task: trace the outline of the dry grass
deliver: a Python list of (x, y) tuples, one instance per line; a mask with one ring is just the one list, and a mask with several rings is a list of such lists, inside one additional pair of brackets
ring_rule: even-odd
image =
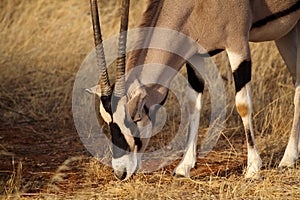
[[(18, 151), (12, 142), (6, 140), (5, 136), (0, 135), (0, 159), (5, 157), (10, 159), (12, 168), (8, 172), (3, 169), (0, 162), (0, 185), (3, 198), (42, 199), (197, 199), (295, 199), (300, 198), (300, 174), (298, 168), (281, 172), (277, 171), (275, 167), (279, 162), (287, 142), (292, 122), (293, 106), (293, 88), (291, 79), (285, 66), (273, 43), (251, 44), (253, 59), (253, 90), (255, 130), (258, 145), (264, 164), (262, 173), (264, 180), (257, 182), (245, 182), (243, 178), (243, 172), (245, 153), (245, 146), (242, 142), (244, 138), (241, 123), (234, 108), (233, 85), (228, 82), (228, 113), (232, 113), (226, 121), (226, 128), (220, 142), (220, 146), (207, 162), (203, 161), (199, 163), (199, 168), (205, 169), (203, 175), (199, 169), (193, 172), (193, 180), (172, 180), (171, 173), (175, 164), (150, 174), (139, 174), (125, 182), (116, 181), (110, 168), (87, 156), (71, 157), (61, 164), (55, 164), (56, 171), (47, 171), (47, 184), (40, 184), (36, 178), (34, 183), (40, 185), (37, 192), (31, 192), (26, 186), (31, 184), (24, 174), (35, 175), (30, 167), (23, 167), (21, 162), (15, 163), (13, 151)], [(0, 5), (0, 77), (1, 81), (0, 90), (0, 120), (1, 126), (24, 126), (32, 128), (32, 133), (39, 134), (44, 133), (43, 137), (52, 142), (58, 141), (52, 138), (51, 134), (56, 134), (55, 138), (65, 138), (62, 148), (73, 148), (65, 141), (72, 140), (69, 132), (74, 132), (71, 109), (71, 96), (74, 78), (80, 64), (93, 47), (92, 33), (88, 1), (81, 1), (13, 0), (1, 0)], [(104, 40), (118, 32), (118, 11), (119, 1), (102, 1), (101, 14), (104, 18), (102, 22), (104, 32)], [(132, 3), (131, 9), (130, 28), (135, 27), (145, 6), (145, 0)], [(207, 129), (210, 106), (206, 102), (202, 114), (201, 133)], [(222, 54), (214, 59), (225, 75), (225, 67), (228, 63), (226, 56)], [(176, 118), (168, 123), (166, 130), (175, 129)], [(25, 161), (28, 154), (18, 155)], [(45, 161), (49, 165), (54, 165), (51, 161)], [(209, 94), (204, 98), (209, 102)], [(32, 134), (28, 130), (25, 134)]]

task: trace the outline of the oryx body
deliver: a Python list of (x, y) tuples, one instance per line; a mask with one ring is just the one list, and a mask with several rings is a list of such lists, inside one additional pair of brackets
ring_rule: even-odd
[[(257, 178), (261, 164), (261, 160), (256, 147), (252, 119), (251, 82), (251, 58), (249, 46), (249, 41), (257, 42), (275, 40), (276, 44), (292, 75), (295, 86), (295, 96), (294, 100), (295, 108), (294, 119), (290, 139), (280, 166), (281, 167), (294, 165), (300, 149), (299, 141), (300, 123), (300, 35), (300, 0), (294, 0), (175, 0), (150, 0), (140, 27), (156, 27), (170, 29), (186, 35), (204, 48), (210, 55), (225, 50), (228, 55), (235, 83), (236, 93), (236, 106), (243, 122), (247, 140), (248, 154), (248, 164), (246, 178)], [(171, 67), (177, 71), (185, 64), (187, 64), (188, 79), (194, 91), (190, 91), (190, 104), (191, 110), (188, 141), (185, 155), (178, 167), (173, 171), (176, 176), (189, 176), (189, 171), (196, 163), (196, 152), (197, 136), (204, 83), (200, 75), (184, 58), (201, 57), (203, 50), (191, 45), (191, 49), (185, 49), (184, 54), (179, 56), (168, 52), (152, 49), (137, 50), (129, 53), (129, 57), (125, 69), (127, 74), (124, 85), (126, 91), (123, 95), (116, 97), (111, 93), (107, 95), (101, 93), (100, 115), (109, 116), (107, 121), (110, 126), (114, 145), (125, 151), (115, 151), (112, 164), (117, 178), (124, 179), (130, 177), (139, 166), (139, 157), (134, 153), (145, 150), (146, 144), (137, 136), (151, 132), (151, 125), (150, 114), (156, 110), (150, 110), (154, 105), (163, 103), (167, 95), (168, 90), (165, 86), (157, 85), (142, 85), (143, 77), (149, 76), (158, 83), (163, 82), (169, 84), (175, 74), (168, 74), (163, 67), (159, 70), (153, 70), (152, 64), (160, 64)], [(167, 45), (174, 44), (179, 49), (184, 46), (185, 41), (181, 41), (174, 36), (161, 38), (158, 42)], [(138, 43), (155, 43), (160, 36), (154, 33), (141, 33)], [(130, 73), (139, 66), (144, 66), (139, 68), (139, 73)], [(116, 109), (109, 108), (112, 101)], [(137, 128), (131, 128), (133, 123)]]

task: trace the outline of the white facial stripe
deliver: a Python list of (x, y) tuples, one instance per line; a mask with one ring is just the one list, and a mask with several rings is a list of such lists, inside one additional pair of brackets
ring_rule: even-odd
[[(103, 105), (101, 101), (100, 103), (100, 107), (99, 110), (100, 114), (104, 121), (108, 124), (113, 121), (112, 120), (111, 115), (105, 110)], [(100, 86), (98, 85), (95, 86), (84, 90), (87, 92), (91, 94), (95, 94), (95, 95), (99, 96), (99, 98), (101, 97), (100, 88)]]
[(202, 104), (202, 95), (200, 92), (197, 96), (196, 103), (196, 112), (200, 112)]
[(111, 115), (107, 112), (106, 111), (104, 108), (103, 104), (102, 103), (101, 101), (100, 106), (100, 113), (104, 121), (108, 124), (112, 122), (112, 120)]
[(113, 114), (113, 120), (119, 127), (127, 142), (131, 149), (133, 149), (135, 144), (133, 137), (129, 128), (126, 127), (124, 123), (125, 119), (125, 113), (126, 115), (125, 108), (126, 97), (122, 97), (118, 103), (116, 111)]

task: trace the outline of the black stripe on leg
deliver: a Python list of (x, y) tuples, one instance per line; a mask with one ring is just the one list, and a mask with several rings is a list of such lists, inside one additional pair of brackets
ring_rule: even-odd
[(240, 91), (247, 83), (251, 81), (251, 61), (243, 61), (239, 66), (233, 73), (234, 81), (235, 83), (236, 93)]
[(203, 93), (204, 87), (204, 81), (200, 75), (200, 74), (196, 72), (194, 68), (189, 64), (187, 62), (186, 66), (187, 70), (188, 78), (189, 83), (193, 89), (199, 93)]
[(247, 142), (250, 147), (254, 147), (254, 142), (252, 138), (250, 129), (247, 129), (245, 130), (246, 134)]

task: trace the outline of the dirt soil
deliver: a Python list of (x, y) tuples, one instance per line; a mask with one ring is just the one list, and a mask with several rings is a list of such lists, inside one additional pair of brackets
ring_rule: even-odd
[[(50, 127), (46, 128), (36, 126), (20, 125), (14, 126), (1, 124), (0, 127), (0, 179), (0, 193), (3, 193), (10, 182), (10, 179), (15, 182), (15, 186), (28, 194), (35, 193), (45, 192), (49, 183), (58, 169), (67, 159), (77, 157), (85, 157), (85, 162), (89, 162), (92, 158), (82, 144), (75, 128), (71, 128), (60, 131)], [(222, 176), (227, 176), (232, 172), (237, 173), (241, 173), (246, 161), (246, 151), (242, 148), (238, 148), (245, 153), (241, 156), (230, 156), (226, 150), (226, 141), (222, 139), (218, 143), (216, 150), (211, 152), (209, 155), (202, 159), (198, 159), (197, 168), (191, 171), (191, 177), (204, 177), (213, 173)], [(84, 177), (81, 176), (83, 168), (81, 163), (75, 163), (71, 171), (68, 171), (69, 175), (63, 179), (67, 185), (64, 185), (64, 189), (68, 190), (73, 186), (83, 181)], [(172, 171), (179, 161), (175, 161), (171, 165), (164, 167), (167, 172), (166, 176), (171, 176)], [(243, 146), (241, 138), (236, 141), (236, 145)], [(144, 165), (152, 165), (156, 163), (144, 163)]]
[(58, 167), (66, 160), (70, 157), (88, 155), (81, 143), (79, 137), (74, 129), (66, 130), (62, 132), (45, 128), (38, 128), (38, 126), (24, 126), (20, 125), (18, 126), (0, 125), (0, 172), (2, 182), (0, 182), (0, 193), (2, 193), (6, 183), (12, 175), (16, 175), (18, 169), (21, 165), (21, 185), (26, 188), (26, 192), (38, 192), (42, 190)]

